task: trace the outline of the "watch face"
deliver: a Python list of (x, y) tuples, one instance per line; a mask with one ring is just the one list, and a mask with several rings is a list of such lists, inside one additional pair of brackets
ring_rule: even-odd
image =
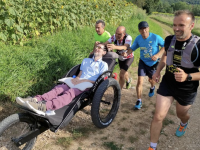
[(192, 80), (192, 76), (189, 74), (188, 73), (187, 81), (191, 81)]

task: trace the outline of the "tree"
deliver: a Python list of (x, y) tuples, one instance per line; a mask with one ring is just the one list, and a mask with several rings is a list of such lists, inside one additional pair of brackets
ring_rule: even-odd
[(191, 5), (189, 5), (185, 2), (177, 2), (176, 4), (175, 2), (173, 9), (174, 11), (181, 10), (191, 10)]

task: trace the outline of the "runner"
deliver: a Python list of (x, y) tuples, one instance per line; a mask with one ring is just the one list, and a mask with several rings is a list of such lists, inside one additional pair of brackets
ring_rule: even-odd
[[(161, 57), (164, 51), (164, 40), (158, 35), (149, 32), (149, 26), (147, 22), (145, 21), (143, 21), (138, 24), (138, 30), (139, 28), (140, 35), (137, 36), (129, 50), (134, 51), (139, 48), (140, 48), (140, 57), (138, 71), (138, 77), (136, 89), (137, 95), (137, 99), (138, 99), (135, 106), (135, 109), (141, 109), (142, 105), (142, 101), (141, 97), (142, 95), (142, 91), (143, 81), (145, 76), (148, 76), (151, 87), (149, 93), (149, 97), (151, 97), (154, 95), (155, 85), (155, 81), (152, 80), (152, 75), (155, 73), (159, 58), (160, 57)], [(159, 50), (159, 46), (161, 47), (160, 52)]]
[(195, 22), (195, 18), (193, 14), (186, 10), (180, 10), (175, 12), (173, 24), (174, 35), (166, 37), (165, 42), (165, 52), (157, 68), (157, 72), (153, 75), (153, 79), (158, 83), (161, 77), (160, 73), (162, 69), (166, 66), (166, 71), (163, 77), (158, 90), (157, 89), (157, 94), (156, 107), (154, 117), (151, 126), (150, 134), (151, 136), (150, 140), (151, 140), (150, 146), (148, 150), (156, 150), (157, 144), (162, 126), (162, 123), (174, 99), (176, 100), (176, 110), (177, 116), (181, 121), (176, 131), (176, 136), (180, 137), (184, 135), (188, 125), (188, 121), (190, 117), (188, 111), (191, 106), (194, 102), (197, 94), (197, 89), (199, 85), (200, 75), (198, 68), (200, 67), (200, 41), (198, 36), (192, 35), (191, 31), (194, 27)]
[[(118, 60), (120, 69), (119, 79), (119, 83), (122, 90), (123, 87), (126, 80), (126, 87), (128, 90), (131, 86), (131, 80), (133, 79), (129, 78), (128, 72), (128, 69), (132, 63), (134, 59), (134, 57), (133, 53), (132, 53), (125, 57), (126, 56), (122, 56), (125, 51), (129, 48), (132, 42), (132, 37), (130, 35), (126, 34), (126, 30), (124, 26), (120, 26), (116, 29), (116, 33), (106, 42), (105, 43), (110, 51), (117, 50), (117, 53), (119, 56)], [(112, 44), (113, 43), (115, 44)]]

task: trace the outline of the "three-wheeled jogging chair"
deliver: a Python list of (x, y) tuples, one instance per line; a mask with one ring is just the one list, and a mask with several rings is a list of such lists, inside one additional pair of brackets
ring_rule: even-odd
[[(9, 116), (3, 120), (0, 124), (0, 150), (3, 146), (4, 149), (13, 150), (17, 149), (30, 150), (32, 149), (36, 141), (37, 136), (43, 132), (49, 129), (53, 132), (55, 132), (59, 129), (61, 129), (66, 126), (71, 120), (76, 113), (77, 112), (86, 106), (91, 106), (91, 117), (93, 122), (96, 127), (100, 128), (104, 128), (110, 125), (115, 117), (117, 113), (120, 104), (121, 92), (119, 84), (115, 79), (111, 77), (114, 67), (117, 63), (114, 58), (110, 57), (113, 55), (108, 55), (106, 54), (103, 58), (104, 61), (108, 63), (109, 70), (103, 73), (96, 81), (91, 89), (82, 93), (73, 99), (71, 103), (55, 111), (55, 115), (47, 115), (43, 116), (36, 113), (22, 106), (18, 105), (23, 111), (23, 113), (19, 113)], [(71, 77), (74, 75), (78, 75), (80, 68), (80, 64), (72, 68), (64, 77)]]

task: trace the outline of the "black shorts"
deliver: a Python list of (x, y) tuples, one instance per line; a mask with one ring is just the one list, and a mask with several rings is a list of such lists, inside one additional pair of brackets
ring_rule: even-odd
[(164, 80), (162, 80), (157, 91), (157, 93), (163, 96), (172, 96), (179, 104), (183, 106), (192, 105), (194, 102), (197, 95), (197, 92), (191, 93), (182, 92), (180, 93), (181, 92), (172, 91), (171, 88), (168, 87), (166, 81)]
[(138, 76), (148, 76), (151, 80), (153, 75), (156, 71), (156, 68), (158, 64), (158, 62), (152, 66), (148, 66), (141, 60), (139, 60), (138, 71)]
[(126, 59), (123, 61), (122, 61), (118, 59), (118, 61), (120, 69), (122, 69), (126, 71), (128, 70), (128, 69), (131, 65), (134, 60), (134, 57), (128, 59)]

